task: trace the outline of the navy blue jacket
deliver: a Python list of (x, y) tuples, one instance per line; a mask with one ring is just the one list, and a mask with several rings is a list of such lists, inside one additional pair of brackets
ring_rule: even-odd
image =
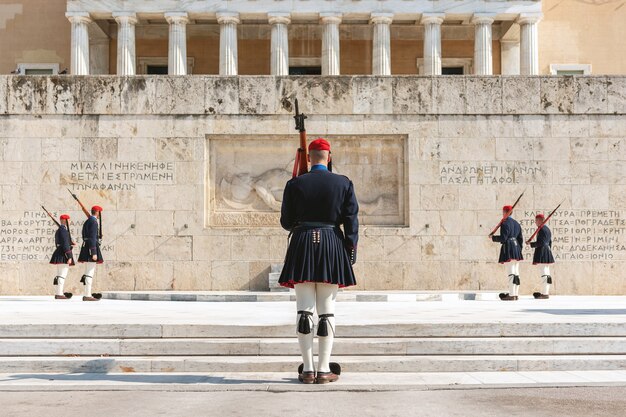
[(97, 255), (98, 237), (98, 222), (95, 216), (90, 216), (83, 225), (82, 230), (82, 237), (85, 247), (87, 247), (89, 251), (89, 255)]
[(62, 226), (57, 229), (55, 236), (55, 243), (56, 247), (60, 249), (64, 255), (67, 262), (72, 256), (72, 250), (70, 237), (67, 228)]
[(524, 242), (523, 243), (522, 231), (521, 227), (518, 222), (509, 216), (505, 220), (502, 224), (500, 228), (500, 235), (495, 235), (491, 237), (494, 242), (499, 242), (503, 244), (509, 239), (514, 238), (516, 239), (520, 247), (522, 247)]
[(552, 240), (551, 237), (551, 232), (549, 228), (545, 225), (539, 230), (539, 231), (536, 237), (536, 242), (531, 242), (531, 247), (534, 248), (542, 246), (546, 246), (551, 247)]
[(352, 182), (345, 176), (332, 173), (326, 170), (315, 170), (305, 174), (301, 175), (288, 181), (284, 190), (280, 221), (283, 229), (290, 230), (300, 222), (316, 222), (329, 223), (343, 226), (345, 238), (345, 245), (347, 249), (356, 249), (358, 241), (358, 212), (359, 208)]

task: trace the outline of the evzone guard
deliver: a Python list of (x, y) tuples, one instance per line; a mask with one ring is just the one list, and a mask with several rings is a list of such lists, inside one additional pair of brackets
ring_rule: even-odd
[(539, 229), (537, 234), (537, 238), (535, 242), (530, 242), (530, 246), (534, 248), (533, 265), (540, 265), (542, 272), (541, 278), (543, 288), (541, 292), (534, 292), (533, 295), (535, 299), (548, 299), (549, 297), (550, 286), (552, 283), (552, 278), (550, 272), (550, 264), (554, 264), (554, 260), (551, 249), (552, 239), (552, 235), (550, 229), (544, 223), (546, 219), (543, 214), (537, 214), (535, 217), (535, 223)]
[(502, 264), (506, 264), (509, 286), (509, 293), (500, 293), (499, 298), (504, 301), (511, 301), (518, 300), (520, 282), (519, 261), (523, 260), (522, 249), (523, 241), (521, 225), (511, 217), (515, 206), (505, 205), (502, 209), (503, 217), (496, 229), (500, 227), (500, 235), (494, 235), (493, 232), (489, 235), (494, 242), (499, 242), (501, 246), (498, 263)]
[[(330, 143), (320, 138), (310, 143), (308, 158), (306, 154), (306, 134), (304, 130), (304, 117), (296, 112), (296, 127), (301, 133), (301, 144), (294, 169), (294, 177), (285, 185), (280, 220), (282, 227), (290, 232), (290, 240), (279, 282), (281, 286), (295, 288), (297, 309), (297, 335), (303, 361), (298, 370), (298, 379), (306, 384), (335, 382), (342, 370), (339, 365), (330, 361), (335, 332), (335, 304), (338, 288), (355, 285), (356, 281), (352, 267), (356, 260), (356, 251), (358, 239), (358, 204), (352, 183), (347, 177), (332, 173), (330, 169)], [(314, 365), (313, 352), (314, 331), (315, 325), (313, 315), (316, 310), (319, 319), (317, 329), (319, 352), (317, 370)], [(307, 173), (309, 161), (312, 169)]]
[(75, 194), (70, 192), (73, 198), (77, 201), (87, 218), (82, 228), (82, 245), (78, 260), (79, 263), (85, 263), (85, 271), (80, 282), (84, 285), (85, 289), (83, 297), (83, 301), (99, 301), (102, 296), (100, 293), (92, 293), (92, 285), (96, 269), (96, 265), (104, 262), (101, 251), (100, 244), (102, 237), (102, 207), (96, 205), (91, 208), (91, 212), (89, 212)]
[(67, 214), (62, 214), (58, 221), (42, 206), (45, 212), (48, 214), (58, 227), (55, 233), (55, 249), (52, 255), (49, 263), (57, 266), (57, 274), (52, 282), (55, 287), (55, 299), (69, 299), (74, 295), (69, 292), (64, 292), (64, 283), (70, 267), (75, 265), (72, 248), (77, 244), (72, 241), (69, 221), (71, 217)]

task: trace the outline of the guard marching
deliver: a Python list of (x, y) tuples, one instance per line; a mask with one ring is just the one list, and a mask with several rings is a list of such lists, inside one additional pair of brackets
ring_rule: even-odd
[(533, 293), (534, 299), (548, 299), (549, 297), (550, 286), (552, 283), (552, 278), (550, 274), (550, 264), (555, 263), (551, 249), (552, 241), (552, 235), (550, 230), (546, 224), (545, 226), (545, 217), (542, 213), (535, 216), (535, 223), (539, 229), (536, 241), (530, 243), (530, 247), (534, 248), (533, 265), (540, 265), (542, 272), (541, 276), (542, 280), (543, 288), (542, 292), (537, 292)]
[(78, 262), (85, 263), (85, 272), (81, 279), (81, 283), (85, 286), (85, 291), (83, 297), (83, 301), (97, 301), (101, 298), (101, 294), (91, 292), (93, 280), (95, 275), (96, 265), (103, 263), (103, 259), (100, 247), (100, 242), (101, 234), (99, 231), (99, 219), (101, 223), (101, 214), (103, 209), (99, 206), (93, 206), (91, 209), (91, 214), (82, 226), (82, 238), (83, 240)]
[[(299, 369), (299, 381), (306, 383), (326, 383), (336, 381), (340, 373), (340, 365), (330, 362), (335, 330), (335, 302), (338, 288), (357, 284), (352, 267), (356, 260), (358, 237), (358, 204), (352, 183), (347, 177), (330, 172), (328, 168), (330, 160), (330, 144), (322, 138), (312, 141), (308, 148), (311, 171), (288, 181), (284, 191), (280, 219), (282, 227), (290, 232), (291, 238), (279, 282), (283, 287), (295, 288), (297, 305), (297, 333), (303, 361)], [(313, 361), (314, 313), (316, 309), (319, 318), (317, 333), (319, 341), (319, 357), (316, 371)]]
[(65, 214), (60, 215), (60, 223), (57, 223), (58, 228), (55, 234), (55, 244), (56, 248), (51, 257), (50, 264), (57, 265), (57, 274), (53, 280), (53, 284), (56, 288), (55, 295), (55, 299), (70, 299), (73, 294), (69, 292), (64, 292), (64, 283), (70, 267), (75, 265), (72, 248), (76, 244), (72, 241), (69, 226), (70, 215)]
[(519, 268), (519, 261), (523, 260), (522, 249), (523, 241), (521, 225), (511, 217), (513, 210), (513, 206), (507, 205), (502, 208), (504, 220), (500, 224), (500, 235), (491, 235), (492, 241), (501, 243), (499, 259), (499, 264), (506, 264), (510, 291), (507, 293), (500, 293), (500, 299), (504, 301), (509, 301), (518, 300), (520, 283)]

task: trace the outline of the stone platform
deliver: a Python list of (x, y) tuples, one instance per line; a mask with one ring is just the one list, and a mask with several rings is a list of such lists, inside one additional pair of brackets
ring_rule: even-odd
[[(126, 374), (186, 374), (200, 373), (204, 375), (266, 373), (293, 373), (300, 361), (295, 334), (295, 303), (282, 301), (212, 303), (103, 300), (98, 303), (84, 303), (77, 298), (66, 301), (56, 301), (48, 297), (0, 297), (0, 374), (73, 374), (77, 373)], [(626, 297), (557, 297), (547, 300), (537, 300), (527, 297), (517, 302), (455, 300), (412, 302), (365, 302), (345, 301), (337, 305), (337, 336), (333, 359), (341, 363), (346, 374), (395, 373), (399, 376), (418, 373), (465, 372), (525, 372), (624, 371), (626, 365)]]

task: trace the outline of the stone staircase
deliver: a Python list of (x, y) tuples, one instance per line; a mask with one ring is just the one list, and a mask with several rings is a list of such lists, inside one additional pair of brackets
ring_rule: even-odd
[[(301, 361), (293, 325), (229, 325), (195, 324), (185, 324), (66, 324), (0, 325), (0, 373), (88, 373), (127, 372), (293, 372)], [(572, 322), (563, 323), (414, 323), (346, 325), (338, 327), (333, 360), (341, 363), (345, 372), (429, 372), (605, 370), (626, 369), (626, 322)]]

